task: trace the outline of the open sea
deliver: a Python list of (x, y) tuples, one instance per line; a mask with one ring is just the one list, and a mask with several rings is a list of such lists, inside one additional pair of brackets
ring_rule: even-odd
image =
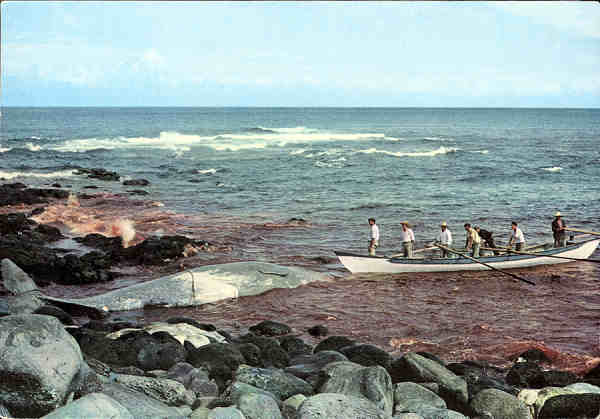
[[(0, 179), (44, 188), (56, 183), (77, 193), (105, 194), (106, 199), (80, 205), (87, 218), (76, 219), (59, 214), (46, 220), (76, 234), (102, 230), (95, 222), (117, 216), (131, 220), (140, 235), (181, 233), (215, 243), (220, 251), (185, 263), (189, 266), (237, 260), (258, 260), (306, 267), (331, 274), (332, 281), (286, 290), (271, 290), (262, 295), (187, 309), (151, 309), (135, 314), (154, 321), (167, 315), (187, 315), (225, 327), (242, 329), (266, 318), (287, 322), (308, 340), (305, 328), (322, 323), (333, 333), (349, 335), (392, 351), (427, 350), (449, 359), (478, 358), (501, 364), (522, 348), (538, 347), (555, 354), (556, 364), (580, 371), (600, 361), (600, 265), (589, 263), (570, 263), (559, 266), (515, 271), (538, 283), (533, 287), (495, 272), (404, 275), (351, 275), (334, 259), (334, 248), (366, 253), (369, 217), (375, 217), (382, 233), (379, 254), (396, 253), (401, 220), (412, 223), (418, 248), (435, 238), (440, 221), (446, 221), (458, 244), (465, 241), (465, 221), (494, 232), (497, 243), (506, 243), (512, 220), (518, 221), (530, 245), (551, 240), (550, 224), (555, 211), (562, 211), (569, 226), (600, 231), (600, 109), (333, 108), (2, 108), (0, 122)], [(75, 174), (77, 167), (107, 169), (121, 175), (121, 182), (102, 181)], [(57, 286), (47, 291), (55, 295), (74, 296), (104, 291), (102, 286), (76, 289)], [(124, 186), (122, 180), (144, 178), (151, 183), (147, 186)], [(139, 200), (150, 203), (146, 212), (140, 210)], [(145, 276), (132, 272), (129, 282)], [(591, 257), (600, 259), (599, 250)]]

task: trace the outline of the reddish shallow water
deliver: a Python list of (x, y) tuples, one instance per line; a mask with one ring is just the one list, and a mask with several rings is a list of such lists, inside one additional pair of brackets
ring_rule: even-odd
[[(314, 283), (293, 289), (275, 289), (260, 295), (182, 309), (149, 309), (131, 312), (114, 313), (111, 317), (154, 321), (176, 316), (186, 316), (214, 324), (235, 334), (244, 333), (248, 327), (266, 319), (280, 321), (293, 327), (295, 332), (309, 343), (316, 344), (319, 339), (309, 336), (305, 329), (318, 324), (327, 326), (331, 335), (346, 335), (364, 343), (372, 343), (396, 355), (411, 351), (425, 350), (448, 360), (476, 359), (488, 361), (497, 366), (507, 366), (516, 355), (530, 348), (540, 348), (552, 359), (551, 367), (583, 373), (600, 363), (600, 337), (599, 330), (600, 308), (600, 264), (580, 262), (510, 271), (537, 283), (532, 286), (496, 272), (377, 275), (351, 275), (332, 258), (332, 253), (324, 243), (311, 248), (308, 256), (297, 246), (298, 238), (309, 236), (312, 225), (258, 223), (200, 215), (190, 217), (166, 211), (155, 204), (138, 202), (107, 195), (100, 199), (83, 201), (77, 209), (58, 204), (51, 207), (38, 218), (38, 222), (51, 223), (69, 231), (84, 234), (96, 231), (108, 235), (118, 234), (110, 227), (117, 219), (128, 218), (134, 222), (137, 232), (133, 244), (150, 233), (180, 234), (208, 240), (213, 244), (211, 251), (159, 268), (138, 267), (124, 270), (125, 276), (113, 282), (82, 287), (50, 286), (43, 291), (53, 296), (76, 297), (97, 294), (189, 267), (242, 260), (259, 260), (306, 267), (331, 274), (331, 280)], [(2, 208), (3, 212), (15, 212), (15, 208)], [(598, 249), (591, 258), (600, 259)]]

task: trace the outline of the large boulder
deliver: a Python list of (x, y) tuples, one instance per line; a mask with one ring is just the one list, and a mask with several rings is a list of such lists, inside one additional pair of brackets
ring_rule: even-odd
[(290, 362), (292, 365), (286, 368), (285, 371), (309, 382), (315, 382), (318, 378), (321, 369), (326, 365), (332, 362), (345, 361), (349, 360), (342, 354), (336, 351), (321, 351), (311, 355), (303, 355), (293, 358)]
[(386, 413), (380, 409), (371, 401), (362, 397), (351, 396), (343, 394), (331, 393), (322, 393), (307, 398), (300, 406), (296, 413), (296, 419), (341, 419), (358, 418), (381, 419), (391, 419), (391, 415)]
[(476, 395), (471, 402), (470, 406), (475, 413), (482, 416), (487, 412), (491, 414), (494, 418), (513, 419), (532, 419), (533, 417), (527, 405), (516, 397), (511, 394), (495, 389), (492, 388), (483, 390)]
[(416, 402), (428, 405), (437, 408), (445, 409), (447, 406), (444, 400), (435, 393), (428, 389), (418, 384), (409, 382), (402, 382), (394, 385), (394, 412), (413, 412), (410, 409)]
[(600, 394), (586, 393), (581, 394), (564, 394), (553, 397), (547, 400), (542, 407), (539, 413), (538, 419), (571, 418), (597, 418), (600, 414)]
[(246, 393), (241, 396), (238, 401), (237, 406), (247, 419), (283, 419), (283, 417), (276, 401), (271, 397), (265, 395), (253, 393)]
[(320, 393), (335, 393), (358, 397), (363, 397), (370, 400), (380, 409), (391, 416), (394, 402), (392, 384), (390, 376), (384, 368), (380, 366), (366, 367), (347, 361), (341, 361), (328, 364), (321, 371), (321, 381), (317, 391)]
[(392, 361), (392, 357), (382, 349), (370, 344), (362, 344), (360, 345), (353, 345), (340, 349), (340, 352), (346, 356), (352, 362), (365, 366), (372, 366), (379, 365), (388, 370), (390, 367)]
[(62, 405), (69, 393), (78, 385), (84, 365), (82, 354), (77, 343), (56, 318), (42, 315), (13, 315), (0, 318), (0, 347), (2, 351), (0, 358), (0, 403), (5, 405), (14, 415), (36, 417), (46, 414)]
[(394, 362), (394, 371), (397, 381), (410, 381), (418, 383), (434, 382), (439, 385), (440, 395), (451, 407), (456, 406), (463, 408), (468, 403), (469, 397), (467, 385), (466, 381), (456, 375), (438, 362), (424, 357), (415, 353), (408, 353), (403, 356)]
[(221, 389), (223, 389), (227, 381), (232, 379), (234, 373), (240, 365), (244, 363), (244, 358), (236, 346), (231, 344), (213, 343), (198, 348), (194, 348), (190, 345), (186, 345), (188, 352), (187, 362), (196, 367), (203, 367), (208, 370), (210, 378), (215, 380)]
[(188, 392), (184, 385), (174, 380), (139, 376), (135, 375), (117, 374), (114, 378), (115, 382), (125, 386), (133, 390), (138, 391), (164, 403), (169, 406), (180, 406), (185, 405), (192, 406), (195, 400), (195, 395)]
[(269, 320), (265, 320), (249, 328), (250, 332), (260, 335), (271, 336), (279, 336), (288, 334), (292, 331), (290, 327), (282, 323), (277, 322)]
[(134, 419), (134, 416), (123, 406), (115, 400), (105, 394), (99, 393), (91, 393), (64, 406), (55, 410), (42, 418), (45, 419), (69, 419), (92, 418), (99, 418), (101, 417), (115, 419)]
[(115, 400), (130, 411), (134, 418), (144, 419), (147, 418), (181, 419), (186, 418), (191, 414), (192, 409), (186, 406), (176, 407), (169, 406), (162, 402), (140, 392), (128, 388), (120, 384), (110, 382), (105, 384), (102, 393), (110, 397)]
[(335, 336), (330, 336), (319, 343), (314, 349), (314, 353), (321, 351), (328, 350), (339, 351), (343, 348), (347, 346), (354, 345), (355, 341), (347, 337), (343, 336), (339, 336), (333, 335)]
[(270, 392), (274, 394), (279, 400), (283, 400), (297, 394), (311, 395), (314, 392), (312, 386), (305, 381), (295, 376), (276, 369), (267, 369), (252, 367), (245, 365), (240, 365), (235, 374), (235, 380), (241, 382), (245, 383)]

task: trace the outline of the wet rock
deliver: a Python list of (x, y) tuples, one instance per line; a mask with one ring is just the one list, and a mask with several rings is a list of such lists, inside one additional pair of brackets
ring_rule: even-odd
[(107, 170), (103, 168), (94, 168), (90, 169), (82, 168), (77, 169), (79, 170), (72, 172), (77, 175), (87, 174), (87, 177), (101, 180), (106, 181), (119, 181), (120, 177), (118, 173)]
[(33, 312), (34, 314), (47, 315), (55, 317), (64, 325), (74, 325), (75, 323), (73, 319), (69, 314), (57, 307), (50, 305), (44, 305)]
[(187, 357), (187, 352), (183, 345), (176, 341), (174, 342), (161, 343), (157, 341), (154, 343), (150, 343), (142, 348), (138, 353), (137, 358), (137, 365), (145, 371), (158, 369), (167, 370), (179, 362), (184, 362)]
[(36, 224), (35, 222), (27, 218), (25, 214), (19, 213), (11, 213), (9, 214), (0, 214), (0, 234), (2, 235), (17, 234), (30, 231)]
[(207, 419), (246, 419), (242, 412), (238, 409), (234, 407), (217, 407), (211, 411), (208, 415)]
[(319, 343), (314, 349), (314, 353), (325, 350), (331, 350), (339, 352), (341, 348), (355, 344), (355, 341), (347, 337), (343, 336), (330, 336)]
[(209, 331), (215, 331), (217, 330), (215, 326), (211, 324), (201, 323), (194, 319), (185, 317), (174, 317), (167, 320), (166, 319), (166, 323), (173, 324), (181, 323), (185, 323), (195, 327), (202, 330)]
[(129, 195), (140, 196), (150, 195), (149, 194), (148, 192), (144, 190), (137, 189), (135, 190), (131, 190), (127, 191)]
[(0, 185), (0, 206), (16, 205), (21, 204), (29, 205), (43, 203), (47, 203), (49, 198), (60, 199), (67, 199), (69, 192), (59, 189), (47, 189), (27, 188), (23, 183), (13, 183)]
[(531, 362), (516, 362), (511, 368), (506, 376), (506, 380), (508, 384), (518, 387), (527, 388), (542, 388), (545, 384), (544, 376), (540, 367), (537, 363)]
[(357, 397), (333, 393), (323, 393), (307, 398), (300, 406), (296, 414), (296, 419), (320, 419), (324, 418), (333, 419), (363, 418), (376, 419), (390, 419), (391, 416), (382, 411), (372, 402), (362, 397)]
[(121, 321), (107, 322), (96, 320), (91, 320), (82, 326), (83, 327), (92, 330), (106, 332), (108, 333), (117, 331), (122, 329), (131, 328), (135, 328), (136, 326), (135, 324), (127, 321)]
[(188, 348), (188, 355), (186, 361), (196, 367), (203, 367), (207, 369), (210, 378), (215, 380), (220, 389), (224, 388), (226, 382), (232, 379), (234, 373), (240, 365), (244, 363), (244, 358), (237, 347), (230, 344), (214, 343), (197, 348)]
[[(421, 405), (416, 405), (412, 408), (417, 417), (427, 418), (444, 419), (468, 419), (470, 418), (460, 413), (453, 410), (433, 407), (425, 404), (419, 404)], [(482, 417), (477, 419), (483, 419)]]
[(290, 419), (296, 418), (297, 411), (301, 404), (306, 400), (306, 396), (302, 395), (303, 394), (298, 394), (287, 399), (282, 402), (281, 409), (282, 414), (285, 418)]
[(539, 419), (562, 418), (596, 418), (600, 413), (600, 394), (587, 394), (566, 394), (553, 397), (546, 401), (540, 411), (538, 417)]
[(123, 185), (130, 186), (146, 186), (150, 184), (150, 183), (148, 180), (144, 179), (134, 179), (130, 180), (127, 180), (123, 182)]
[(531, 362), (549, 362), (550, 360), (545, 353), (541, 350), (536, 348), (532, 348), (522, 353), (517, 358), (521, 358), (526, 361)]
[(259, 347), (254, 344), (250, 343), (244, 343), (242, 344), (238, 344), (236, 345), (243, 356), (247, 365), (254, 366), (258, 367), (262, 365), (261, 355), (261, 351)]
[(104, 417), (114, 419), (133, 419), (134, 417), (127, 409), (115, 400), (105, 394), (99, 393), (93, 393), (87, 395), (53, 411), (42, 418), (47, 419), (82, 418)]
[(161, 237), (151, 237), (136, 245), (126, 248), (122, 248), (112, 254), (113, 258), (135, 264), (153, 265), (157, 265), (183, 257), (184, 251), (187, 245), (191, 245), (197, 248), (203, 248), (209, 244), (207, 242), (195, 240), (182, 236), (165, 236)]
[(391, 367), (392, 357), (387, 352), (371, 344), (362, 344), (360, 345), (354, 345), (343, 348), (339, 351), (347, 357), (351, 361), (364, 366), (372, 366), (379, 365), (383, 367), (387, 370)]
[(209, 407), (215, 407), (219, 406), (224, 407), (233, 405), (237, 405), (241, 397), (246, 394), (255, 394), (264, 396), (272, 399), (277, 402), (281, 401), (276, 395), (271, 392), (246, 383), (234, 380), (224, 391), (219, 398), (215, 400), (213, 404), (209, 405)]
[(39, 417), (59, 407), (78, 383), (84, 363), (80, 349), (76, 342), (65, 330), (61, 323), (54, 317), (38, 315), (13, 315), (0, 318), (0, 345), (3, 351), (0, 361), (0, 403), (6, 406), (14, 415), (22, 417)]
[(235, 374), (235, 380), (244, 383), (249, 384), (272, 393), (280, 400), (286, 399), (291, 396), (298, 394), (310, 395), (314, 392), (312, 386), (305, 381), (298, 378), (292, 375), (276, 369), (267, 369), (252, 367), (245, 365), (240, 365)]
[(488, 411), (494, 418), (515, 419), (532, 419), (531, 412), (525, 403), (512, 395), (497, 389), (486, 389), (478, 393), (471, 402), (470, 406), (476, 414), (481, 415)]
[(43, 224), (39, 224), (34, 231), (40, 235), (44, 236), (47, 241), (51, 242), (59, 240), (64, 238), (64, 237), (58, 228), (51, 226)]
[(321, 369), (326, 365), (333, 362), (348, 361), (348, 359), (342, 354), (336, 351), (321, 351), (311, 355), (303, 355), (292, 358), (290, 362), (292, 365), (284, 370), (286, 372), (292, 374), (310, 383), (314, 383), (318, 380)]
[(310, 335), (313, 336), (324, 336), (328, 335), (329, 332), (327, 327), (322, 325), (315, 325), (307, 330)]
[(542, 374), (544, 385), (546, 387), (551, 386), (558, 387), (562, 387), (579, 382), (579, 377), (572, 373), (565, 371), (561, 371), (551, 370), (549, 371), (543, 371)]
[(285, 335), (291, 333), (291, 328), (284, 324), (269, 320), (265, 320), (258, 324), (253, 326), (249, 327), (249, 331), (255, 334), (263, 336), (278, 336)]
[(290, 358), (287, 352), (277, 343), (272, 344), (267, 346), (260, 352), (261, 362), (262, 366), (266, 368), (272, 367), (275, 368), (286, 368), (289, 364)]
[(291, 358), (300, 355), (308, 354), (312, 354), (313, 350), (312, 346), (308, 345), (300, 338), (295, 336), (287, 335), (288, 336), (283, 336), (278, 339), (280, 346), (288, 353)]
[(390, 376), (384, 368), (380, 366), (364, 367), (358, 364), (346, 361), (341, 361), (328, 364), (321, 370), (321, 378), (317, 390), (320, 393), (336, 393), (359, 397), (364, 397), (370, 400), (380, 409), (391, 416), (394, 402), (392, 384)]

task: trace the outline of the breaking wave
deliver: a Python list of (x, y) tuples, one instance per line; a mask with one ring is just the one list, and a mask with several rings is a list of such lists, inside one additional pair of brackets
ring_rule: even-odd
[(391, 138), (382, 133), (373, 133), (369, 132), (359, 133), (321, 131), (304, 127), (280, 128), (256, 127), (235, 133), (223, 133), (212, 136), (206, 136), (191, 134), (184, 134), (172, 131), (162, 131), (158, 137), (127, 137), (72, 139), (59, 144), (47, 147), (51, 150), (62, 152), (87, 152), (102, 149), (109, 150), (129, 148), (146, 148), (172, 150), (179, 153), (190, 150), (192, 146), (207, 147), (217, 151), (235, 151), (257, 149), (264, 149), (268, 147), (281, 147), (291, 144), (300, 144), (337, 141), (355, 141)]
[(555, 166), (556, 167), (551, 167), (543, 168), (541, 169), (550, 172), (559, 172), (563, 170), (563, 169), (564, 168)]
[(429, 151), (415, 152), (395, 152), (384, 150), (380, 150), (373, 148), (362, 150), (356, 151), (359, 153), (369, 154), (378, 153), (389, 155), (397, 157), (429, 157), (457, 152), (460, 148), (448, 147), (444, 147), (442, 146), (437, 149)]
[(0, 178), (8, 179), (21, 178), (61, 178), (74, 176), (74, 170), (65, 170), (63, 171), (59, 171), (47, 173), (25, 172), (16, 171), (14, 172), (0, 171)]

